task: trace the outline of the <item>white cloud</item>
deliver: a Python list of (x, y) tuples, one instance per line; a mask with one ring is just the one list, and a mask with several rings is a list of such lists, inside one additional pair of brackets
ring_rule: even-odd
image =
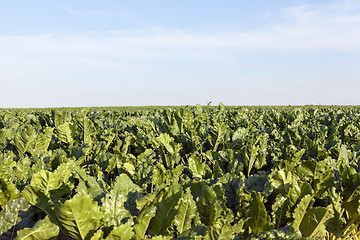
[[(353, 69), (348, 73), (349, 79), (342, 79), (342, 83), (328, 88), (326, 94), (321, 92), (331, 72), (326, 75), (322, 81), (315, 77), (308, 78), (303, 85), (290, 84), (286, 86), (273, 84), (277, 77), (283, 77), (278, 73), (269, 71), (269, 76), (265, 79), (262, 74), (254, 85), (243, 88), (241, 83), (236, 86), (228, 84), (222, 90), (216, 85), (221, 77), (237, 79), (245, 83), (247, 76), (242, 76), (235, 62), (247, 54), (275, 53), (284, 52), (291, 54), (321, 52), (338, 52), (356, 54), (360, 54), (360, 1), (342, 1), (338, 4), (316, 5), (304, 5), (280, 10), (276, 19), (269, 15), (262, 18), (268, 23), (266, 28), (260, 27), (248, 30), (237, 29), (233, 26), (227, 31), (212, 31), (207, 27), (205, 31), (190, 29), (169, 29), (161, 27), (148, 27), (126, 30), (109, 29), (103, 32), (85, 32), (74, 35), (51, 34), (38, 36), (0, 36), (0, 81), (4, 93), (1, 97), (2, 106), (24, 106), (24, 100), (20, 98), (21, 94), (27, 97), (26, 106), (39, 106), (84, 105), (159, 104), (164, 103), (169, 96), (174, 98), (167, 104), (183, 104), (180, 99), (186, 99), (187, 104), (218, 100), (228, 104), (349, 104), (359, 102), (355, 89), (359, 87), (358, 70)], [(213, 75), (213, 69), (200, 70), (183, 74), (181, 67), (174, 69), (160, 69), (168, 67), (165, 62), (180, 59), (186, 71), (193, 60), (203, 63), (215, 63), (219, 62), (219, 66), (230, 65), (227, 69), (233, 73)], [(180, 84), (185, 78), (188, 84), (203, 79), (209, 79), (208, 90), (200, 92), (204, 89), (197, 86), (185, 94), (180, 90), (162, 83), (171, 78)], [(108, 12), (80, 11), (63, 7), (69, 14), (99, 16)], [(295, 67), (293, 75), (299, 79), (311, 75), (311, 71), (305, 73)], [(343, 73), (339, 70), (331, 81), (336, 82)], [(292, 75), (288, 75), (279, 80), (286, 82)], [(168, 95), (162, 95), (163, 88), (172, 89), (167, 91)], [(147, 84), (147, 79), (152, 79), (156, 84)], [(144, 86), (140, 95), (137, 89), (140, 85)], [(334, 94), (342, 91), (335, 100)], [(99, 90), (106, 94), (96, 95)], [(155, 89), (156, 98), (151, 91)], [(81, 89), (81, 93), (77, 93), (76, 89)], [(293, 94), (295, 88), (299, 94)], [(92, 96), (104, 99), (100, 101)], [(18, 92), (16, 96), (11, 92)]]
[[(134, 58), (168, 56), (191, 57), (198, 56), (206, 50), (214, 51), (219, 50), (250, 51), (276, 50), (297, 51), (320, 51), (324, 50), (343, 51), (360, 51), (360, 1), (353, 1), (344, 6), (345, 0), (342, 4), (314, 5), (305, 5), (282, 9), (279, 13), (281, 20), (264, 19), (264, 21), (273, 21), (267, 29), (258, 28), (245, 31), (235, 30), (224, 32), (216, 31), (212, 32), (208, 30), (204, 32), (188, 29), (169, 29), (158, 27), (145, 28), (121, 31), (113, 30), (89, 34), (83, 33), (76, 36), (63, 36), (53, 35), (21, 37), (0, 37), (0, 49), (21, 49), (21, 52), (26, 51), (38, 52), (46, 51), (60, 54), (64, 53), (86, 55), (94, 53), (104, 56), (117, 56)], [(100, 11), (79, 11), (64, 7), (66, 11), (72, 14), (90, 14), (99, 15), (107, 13)], [(343, 14), (346, 9), (346, 15)]]
[[(286, 52), (291, 53), (340, 51), (351, 52), (360, 52), (360, 1), (353, 1), (347, 5), (342, 4), (314, 5), (305, 5), (282, 9), (280, 13), (280, 20), (265, 19), (265, 21), (273, 21), (270, 28), (262, 29), (254, 29), (246, 31), (210, 32), (212, 31), (203, 32), (181, 29), (176, 30), (159, 27), (119, 31), (115, 30), (110, 30), (106, 32), (99, 32), (83, 33), (76, 36), (66, 36), (51, 34), (38, 36), (6, 37), (0, 37), (0, 62), (6, 71), (18, 69), (34, 69), (49, 68), (54, 70), (71, 69), (81, 66), (85, 68), (92, 68), (96, 67), (106, 69), (134, 70), (134, 61), (137, 61), (137, 67), (151, 66), (146, 61), (160, 59), (196, 59), (204, 61), (221, 62), (230, 62), (242, 53), (260, 53), (266, 51)], [(76, 15), (82, 13), (69, 8), (64, 8)]]
[(72, 8), (65, 6), (63, 6), (63, 9), (68, 13), (72, 15), (81, 16), (105, 16), (110, 14), (110, 12), (108, 11), (90, 10), (76, 10)]

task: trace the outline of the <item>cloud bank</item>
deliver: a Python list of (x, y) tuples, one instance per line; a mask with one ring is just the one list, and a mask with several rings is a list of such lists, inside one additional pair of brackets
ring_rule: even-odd
[[(114, 100), (118, 93), (114, 89), (121, 89), (123, 99), (130, 99), (125, 105), (159, 104), (167, 99), (166, 104), (182, 104), (182, 99), (187, 99), (184, 104), (204, 103), (215, 98), (230, 104), (241, 104), (234, 101), (239, 97), (238, 92), (245, 88), (247, 93), (242, 94), (243, 104), (303, 104), (314, 103), (331, 104), (334, 99), (325, 94), (314, 97), (325, 81), (322, 81), (311, 90), (303, 85), (276, 86), (272, 93), (267, 93), (270, 85), (265, 82), (274, 80), (278, 73), (265, 79), (259, 76), (258, 86), (234, 87), (226, 93), (217, 91), (216, 83), (220, 80), (221, 74), (211, 76), (212, 69), (193, 70), (196, 78), (207, 78), (214, 82), (214, 88), (210, 88), (201, 96), (195, 96), (201, 85), (194, 86), (195, 91), (189, 90), (186, 94), (171, 90), (169, 95), (177, 99), (162, 97), (158, 87), (165, 86), (167, 81), (158, 76), (160, 71), (164, 72), (163, 78), (168, 77), (177, 82), (182, 81), (189, 76), (181, 72), (181, 66), (194, 62), (210, 66), (231, 64), (242, 56), (259, 55), (266, 53), (283, 53), (296, 55), (333, 53), (360, 54), (360, 1), (340, 1), (342, 2), (322, 5), (303, 5), (281, 9), (262, 18), (266, 26), (249, 29), (233, 26), (230, 31), (217, 28), (171, 29), (160, 26), (122, 30), (116, 29), (108, 29), (101, 32), (82, 32), (75, 34), (46, 33), (40, 36), (0, 36), (0, 81), (5, 92), (0, 99), (4, 106), (22, 106), (23, 102), (9, 94), (14, 91), (34, 99), (35, 106), (49, 106), (44, 104), (59, 106), (59, 101), (66, 105), (120, 105)], [(329, 94), (339, 89), (352, 93), (353, 89), (360, 86), (357, 73), (344, 73), (350, 80), (344, 80), (355, 84), (351, 87), (343, 86), (329, 88)], [(236, 63), (232, 69), (224, 67), (225, 70), (234, 71), (234, 76), (224, 74), (223, 77), (231, 77), (237, 81), (245, 81), (250, 77), (241, 74)], [(285, 94), (269, 103), (268, 99), (285, 92), (291, 92), (291, 89), (302, 92), (307, 99), (296, 101), (296, 94)], [(65, 8), (68, 13), (81, 16), (86, 14), (96, 16), (108, 12), (83, 11)], [(349, 104), (355, 102), (354, 95), (344, 93), (336, 104)], [(103, 92), (103, 101), (90, 97), (100, 91)], [(30, 91), (39, 91), (48, 92), (42, 97), (26, 92)], [(135, 94), (143, 95), (142, 100), (130, 97)], [(82, 89), (86, 94), (82, 95), (71, 89)], [(146, 78), (153, 79), (154, 84), (146, 83)], [(138, 83), (133, 84), (125, 83), (125, 79)], [(43, 102), (52, 96), (54, 101)], [(138, 91), (136, 86), (146, 86)], [(154, 102), (149, 102), (145, 98), (152, 98)], [(166, 63), (173, 61), (173, 66)], [(256, 94), (249, 94), (256, 89)], [(80, 96), (82, 100), (74, 100)], [(54, 89), (54, 83), (59, 85)], [(99, 81), (104, 84), (99, 86)], [(187, 65), (185, 69), (191, 69)]]

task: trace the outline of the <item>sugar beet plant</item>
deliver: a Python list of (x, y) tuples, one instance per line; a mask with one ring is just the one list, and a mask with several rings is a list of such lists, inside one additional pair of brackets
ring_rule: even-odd
[(108, 110), (102, 109), (0, 110), (0, 239), (84, 239), (89, 240), (110, 239), (218, 239), (360, 239), (360, 109), (356, 107), (225, 107), (221, 105), (217, 107), (196, 107), (117, 109)]

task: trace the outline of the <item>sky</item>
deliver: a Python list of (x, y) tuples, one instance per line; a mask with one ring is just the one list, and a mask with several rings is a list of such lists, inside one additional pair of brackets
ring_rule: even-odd
[(221, 102), (225, 105), (360, 105), (360, 0), (315, 1), (305, 0), (184, 0), (180, 1), (160, 0), (149, 1), (145, 0), (61, 0), (14, 0), (0, 2), (0, 108), (116, 106), (184, 105), (209, 104), (216, 105)]

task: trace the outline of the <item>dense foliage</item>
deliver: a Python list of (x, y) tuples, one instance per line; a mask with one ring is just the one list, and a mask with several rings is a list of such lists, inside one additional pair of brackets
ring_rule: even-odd
[(225, 108), (222, 104), (217, 107), (142, 108), (126, 110), (106, 109), (0, 110), (0, 239), (147, 239), (304, 239), (308, 238), (323, 239), (360, 239), (360, 107), (239, 107)]

